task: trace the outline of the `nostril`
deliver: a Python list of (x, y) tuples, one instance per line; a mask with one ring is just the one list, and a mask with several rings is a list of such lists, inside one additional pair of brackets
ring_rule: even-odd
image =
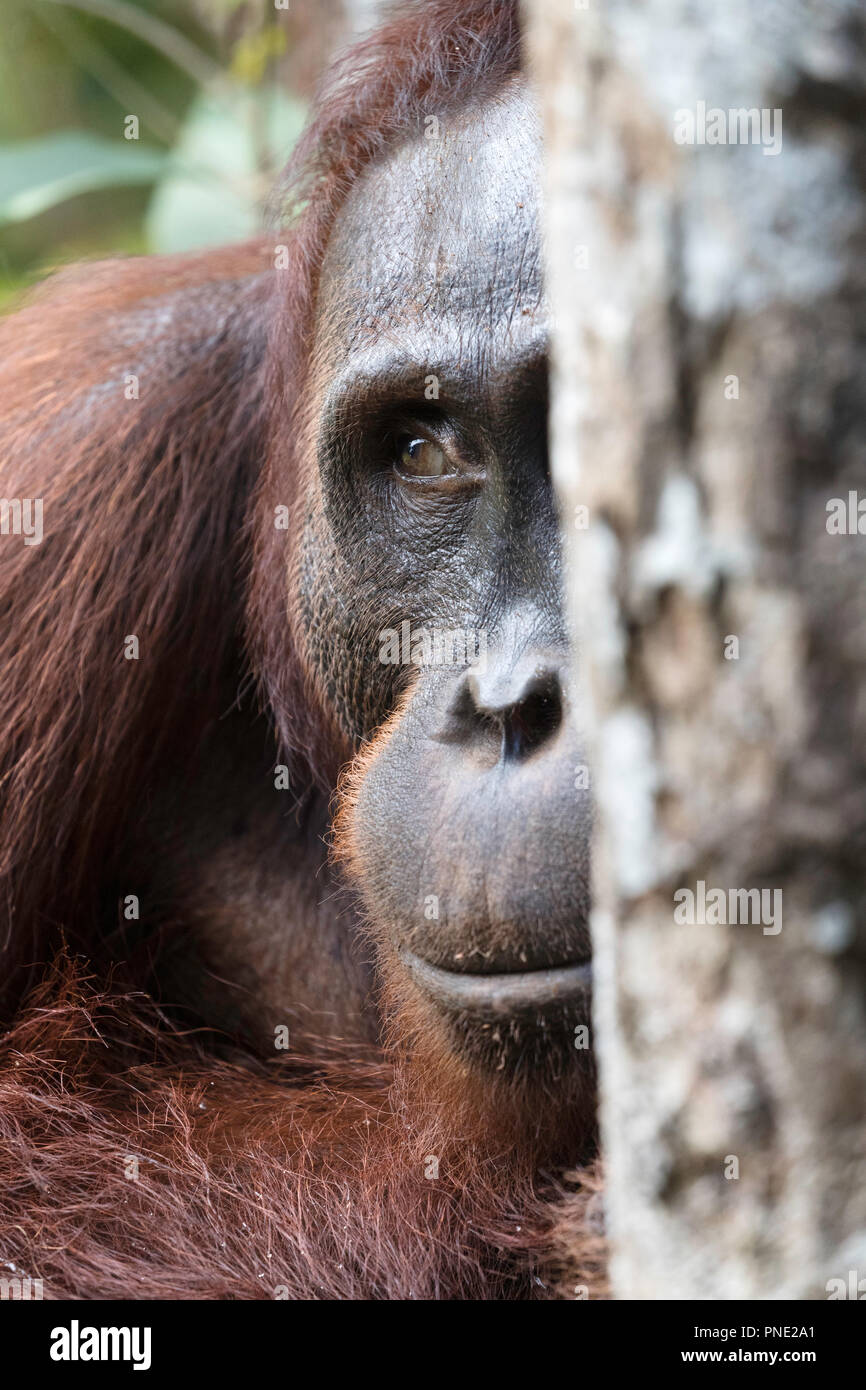
[(556, 732), (562, 722), (562, 695), (559, 680), (553, 673), (535, 676), (519, 700), (501, 711), (502, 729), (502, 753), (505, 760), (517, 761), (528, 757), (547, 742)]
[(564, 695), (557, 667), (536, 659), (507, 667), (497, 664), (485, 671), (472, 670), (461, 680), (438, 737), (441, 741), (458, 744), (481, 760), (482, 765), (491, 768), (499, 762), (517, 762), (526, 759), (548, 742), (562, 725), (564, 714)]

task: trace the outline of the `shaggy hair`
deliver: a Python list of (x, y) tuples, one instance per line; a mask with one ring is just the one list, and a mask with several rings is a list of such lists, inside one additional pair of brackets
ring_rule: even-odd
[[(296, 779), (331, 788), (348, 754), (303, 666), (285, 600), (285, 539), (272, 525), (274, 503), (298, 497), (304, 465), (302, 406), (319, 265), (333, 222), (354, 180), (373, 159), (423, 129), (423, 116), (496, 89), (520, 64), (517, 6), (509, 0), (430, 0), (398, 9), (384, 29), (350, 53), (329, 76), (279, 192), (280, 215), (290, 219), (287, 270), (273, 271), (274, 239), (196, 256), (82, 266), (55, 277), (0, 329), (0, 458), (5, 496), (45, 497), (45, 539), (41, 546), (0, 545), (0, 938), (6, 1030), (0, 1042), (0, 1265), (43, 1280), (49, 1298), (528, 1298), (588, 1283), (593, 1298), (604, 1293), (595, 1173), (539, 1177), (532, 1135), (481, 1134), (457, 1090), (428, 1092), (405, 1053), (399, 1002), (390, 1001), (383, 1050), (319, 1041), (310, 1053), (266, 1061), (206, 1030), (184, 1029), (149, 997), (152, 961), (110, 929), (117, 914), (120, 830), (135, 819), (160, 767), (183, 766), (231, 699), (259, 690)], [(141, 380), (136, 408), (118, 411), (116, 401), (130, 371)], [(133, 681), (122, 643), (132, 632), (142, 639)], [(172, 343), (168, 355), (150, 344), (161, 335)]]

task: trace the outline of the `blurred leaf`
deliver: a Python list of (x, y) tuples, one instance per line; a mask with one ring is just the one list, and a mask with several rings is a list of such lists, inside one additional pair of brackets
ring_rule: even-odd
[(263, 177), (263, 164), (268, 171), (280, 168), (300, 133), (306, 114), (304, 106), (276, 90), (262, 90), (252, 93), (237, 89), (229, 101), (203, 93), (193, 104), (173, 154), (174, 165), (155, 191), (146, 218), (145, 231), (152, 251), (176, 252), (245, 239), (261, 230), (261, 200), (271, 176)]
[(49, 0), (54, 5), (71, 5), (75, 8), (101, 17), (135, 35), (158, 50), (201, 85), (221, 80), (220, 68), (198, 45), (193, 42), (178, 28), (129, 0)]
[(101, 136), (84, 132), (61, 132), (0, 147), (0, 225), (30, 218), (75, 195), (96, 189), (154, 182), (165, 172), (170, 158), (166, 153), (129, 141), (113, 141)]
[(285, 51), (287, 44), (287, 34), (284, 28), (274, 25), (256, 32), (242, 36), (236, 44), (232, 57), (230, 71), (238, 81), (255, 86), (262, 82), (271, 59), (278, 57)]

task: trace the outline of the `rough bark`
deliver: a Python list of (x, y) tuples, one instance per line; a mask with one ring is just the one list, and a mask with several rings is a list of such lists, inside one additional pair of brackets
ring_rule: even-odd
[[(832, 534), (831, 499), (866, 498), (866, 196), (864, 190), (866, 31), (855, 0), (695, 6), (687, 0), (610, 0), (591, 9), (569, 0), (527, 0), (528, 33), (546, 119), (548, 254), (555, 332), (551, 454), (571, 564), (570, 593), (598, 816), (593, 925), (597, 962), (596, 1015), (614, 1288), (621, 1298), (827, 1298), (827, 1280), (866, 1280), (866, 942), (863, 868), (866, 844), (866, 534)], [(782, 150), (768, 156), (760, 144), (677, 144), (677, 111), (706, 107), (782, 109)], [(755, 924), (678, 924), (673, 893), (706, 888), (781, 890), (782, 931)]]

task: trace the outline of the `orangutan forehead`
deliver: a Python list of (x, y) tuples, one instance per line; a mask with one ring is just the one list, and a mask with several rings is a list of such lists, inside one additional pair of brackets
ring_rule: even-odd
[(334, 347), (363, 346), (384, 333), (438, 331), (459, 322), (464, 333), (473, 320), (481, 331), (501, 320), (536, 315), (541, 301), (540, 193), (541, 140), (538, 116), (521, 80), (517, 80), (477, 109), (426, 118), (425, 132), (365, 174), (353, 190), (339, 218), (326, 253), (320, 285), (318, 320)]

